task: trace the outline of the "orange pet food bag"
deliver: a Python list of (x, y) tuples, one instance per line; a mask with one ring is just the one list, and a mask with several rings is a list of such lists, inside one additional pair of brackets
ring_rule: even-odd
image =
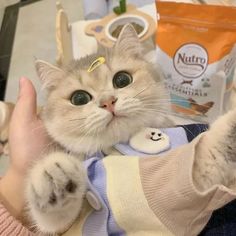
[(165, 84), (170, 93), (173, 110), (178, 113), (202, 121), (210, 122), (217, 118), (227, 107), (230, 95), (233, 85), (234, 72), (236, 57), (236, 8), (222, 6), (202, 5), (168, 2), (161, 2), (157, 1), (156, 3), (159, 16), (157, 35), (156, 39), (157, 59), (163, 70), (165, 77)]

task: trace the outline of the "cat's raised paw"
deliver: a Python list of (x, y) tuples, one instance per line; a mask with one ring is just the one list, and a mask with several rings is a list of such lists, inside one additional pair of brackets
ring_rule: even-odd
[(47, 156), (33, 167), (28, 178), (26, 196), (31, 214), (37, 222), (39, 218), (47, 218), (47, 216), (55, 214), (55, 218), (64, 218), (63, 215), (72, 214), (75, 218), (81, 207), (86, 188), (86, 183), (85, 172), (81, 161), (67, 154), (60, 152), (55, 152)]

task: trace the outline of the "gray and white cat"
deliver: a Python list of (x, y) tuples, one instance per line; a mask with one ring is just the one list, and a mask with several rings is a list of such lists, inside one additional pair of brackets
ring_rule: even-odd
[[(83, 168), (82, 161), (84, 155), (91, 154), (99, 150), (106, 150), (117, 142), (127, 141), (131, 135), (138, 131), (141, 127), (153, 125), (160, 127), (166, 126), (166, 112), (168, 108), (168, 96), (164, 88), (160, 72), (143, 54), (142, 48), (136, 33), (132, 26), (126, 25), (123, 29), (113, 49), (99, 49), (97, 53), (73, 62), (67, 68), (58, 68), (42, 61), (36, 62), (36, 68), (44, 87), (48, 92), (47, 102), (43, 109), (42, 118), (50, 136), (66, 150), (64, 151), (55, 151), (47, 155), (31, 169), (27, 183), (26, 197), (31, 218), (40, 231), (47, 233), (63, 232), (78, 217), (86, 190), (86, 174)], [(236, 122), (235, 118), (236, 110), (220, 118), (204, 136), (196, 150), (197, 156), (194, 166), (193, 175), (196, 187), (203, 191), (213, 185), (222, 183), (228, 186), (234, 179), (234, 167), (236, 159)], [(89, 73), (88, 69), (99, 56), (105, 58), (105, 62)]]

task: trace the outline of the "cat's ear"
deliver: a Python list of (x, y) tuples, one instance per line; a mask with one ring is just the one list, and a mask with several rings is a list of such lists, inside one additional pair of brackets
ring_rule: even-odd
[(40, 60), (36, 60), (35, 63), (36, 70), (39, 77), (43, 85), (43, 88), (46, 88), (47, 90), (51, 90), (55, 88), (61, 79), (65, 78), (65, 72), (59, 68), (47, 62)]
[(126, 24), (122, 29), (120, 33), (117, 41), (115, 45), (115, 51), (124, 55), (129, 54), (127, 55), (140, 56), (142, 55), (142, 49), (141, 44), (139, 40), (138, 36), (134, 28), (131, 24)]

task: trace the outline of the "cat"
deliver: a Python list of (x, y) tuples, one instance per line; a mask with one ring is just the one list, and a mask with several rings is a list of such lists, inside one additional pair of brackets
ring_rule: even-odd
[[(41, 116), (49, 135), (64, 148), (65, 152), (55, 152), (50, 154), (32, 168), (28, 181), (26, 196), (30, 213), (30, 217), (41, 231), (53, 233), (63, 231), (78, 215), (86, 188), (85, 173), (82, 166), (84, 156), (90, 155), (100, 150), (107, 150), (116, 143), (126, 141), (142, 127), (157, 124), (159, 128), (167, 125), (167, 117), (165, 113), (168, 109), (168, 94), (164, 88), (162, 76), (156, 67), (152, 63), (152, 58), (149, 53), (145, 57), (137, 35), (132, 25), (127, 25), (122, 31), (115, 45), (112, 49), (99, 48), (97, 53), (72, 62), (64, 68), (59, 68), (42, 61), (36, 61), (36, 69), (43, 86), (48, 92), (47, 101), (42, 110)], [(106, 61), (92, 71), (88, 72), (89, 68), (99, 57)], [(165, 110), (161, 107), (165, 102)], [(65, 153), (69, 151), (71, 155)]]
[[(41, 161), (36, 163), (30, 171), (27, 181), (26, 197), (31, 218), (39, 230), (45, 233), (55, 233), (62, 232), (68, 228), (79, 215), (86, 190), (86, 174), (82, 162), (85, 156), (93, 154), (100, 150), (106, 150), (117, 142), (126, 141), (142, 127), (155, 125), (164, 128), (167, 124), (166, 112), (168, 112), (168, 94), (164, 88), (161, 73), (158, 68), (143, 55), (141, 44), (135, 31), (131, 25), (126, 25), (122, 30), (117, 41), (112, 49), (99, 49), (97, 53), (73, 62), (65, 68), (59, 68), (42, 61), (37, 61), (36, 69), (44, 87), (48, 92), (47, 101), (42, 112), (42, 118), (49, 135), (64, 148), (64, 151), (57, 151), (47, 154)], [(234, 182), (235, 178), (234, 170), (236, 161), (236, 120), (236, 110), (234, 110), (219, 118), (203, 136), (196, 148), (196, 156), (193, 167), (193, 182), (197, 189), (204, 191), (216, 184), (223, 184), (227, 187)], [(102, 58), (103, 62), (90, 72), (87, 71), (98, 58)]]

